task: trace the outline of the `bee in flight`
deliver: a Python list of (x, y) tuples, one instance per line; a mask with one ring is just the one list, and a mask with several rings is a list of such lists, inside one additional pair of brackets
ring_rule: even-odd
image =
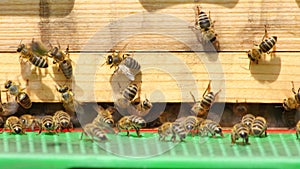
[(95, 140), (99, 142), (108, 140), (108, 139), (104, 130), (100, 127), (93, 123), (89, 123), (87, 124), (83, 127), (83, 131), (80, 138), (82, 141), (83, 135), (85, 135), (91, 137), (92, 142), (93, 141)]
[(57, 110), (53, 116), (53, 118), (58, 127), (56, 128), (61, 131), (64, 129), (68, 129), (66, 130), (70, 131), (70, 129), (73, 129), (73, 123), (71, 122), (71, 118), (69, 114), (61, 110), (58, 111)]
[[(268, 54), (270, 54), (270, 51), (273, 47), (273, 51), (275, 51), (275, 45), (277, 41), (277, 36), (273, 36), (269, 37), (267, 32), (266, 25), (265, 26), (265, 33), (262, 39), (262, 41), (259, 45), (255, 44), (254, 43), (254, 47), (251, 50), (247, 51), (248, 58), (250, 59), (249, 68), (250, 70), (250, 66), (252, 62), (258, 64), (258, 63), (262, 56), (265, 56), (266, 52)], [(272, 53), (271, 56), (273, 56)]]
[(10, 130), (10, 133), (19, 134), (25, 134), (24, 130), (23, 129), (22, 124), (19, 118), (15, 116), (11, 116), (7, 118), (3, 129), (1, 133), (5, 130), (8, 129)]
[(203, 99), (201, 101), (197, 101), (192, 93), (190, 93), (193, 99), (194, 103), (193, 107), (191, 109), (191, 113), (199, 117), (206, 117), (212, 105), (215, 100), (216, 96), (222, 91), (220, 90), (216, 93), (212, 92), (211, 89), (211, 82), (210, 80), (208, 86), (202, 96)]
[(214, 22), (216, 21), (212, 21), (210, 17), (210, 11), (208, 16), (204, 11), (201, 11), (200, 7), (198, 4), (195, 8), (195, 24), (194, 28), (196, 29), (200, 29), (202, 35), (202, 39), (201, 41), (203, 45), (212, 44), (216, 50), (218, 50), (220, 49), (220, 45), (218, 40), (217, 35), (214, 30)]
[(296, 138), (299, 139), (300, 129), (300, 119), (296, 125)]
[(232, 129), (231, 136), (231, 143), (232, 145), (236, 143), (236, 139), (237, 140), (240, 138), (244, 139), (243, 140), (243, 144), (249, 144), (249, 132), (250, 132), (248, 127), (244, 124), (242, 123), (238, 123), (234, 125)]
[(260, 138), (263, 134), (263, 132), (266, 138), (267, 134), (267, 122), (265, 118), (260, 116), (257, 116), (253, 122), (251, 126), (251, 133), (255, 136), (259, 136)]
[(53, 62), (54, 64), (58, 64), (59, 70), (63, 70), (62, 71), (67, 80), (72, 78), (73, 70), (72, 64), (72, 60), (70, 59), (69, 46), (67, 47), (65, 52), (61, 50), (60, 44), (58, 42), (58, 47), (55, 47), (51, 49), (50, 56), (48, 56), (53, 58)]
[(9, 80), (5, 82), (4, 86), (6, 90), (4, 90), (4, 91), (9, 93), (10, 95), (15, 96), (15, 101), (24, 108), (27, 109), (31, 108), (32, 104), (31, 100), (29, 96), (26, 92), (24, 92), (22, 91), (26, 89), (25, 88), (21, 88), (21, 83), (17, 84), (14, 82), (10, 80)]
[(39, 134), (43, 131), (41, 130), (45, 130), (50, 133), (50, 132), (55, 133), (57, 133), (57, 128), (59, 127), (56, 121), (53, 117), (54, 116), (48, 115), (44, 116), (43, 116), (40, 121), (39, 126), (39, 130), (38, 134)]
[(114, 67), (116, 68), (114, 74), (120, 71), (125, 74), (125, 75), (129, 80), (134, 81), (135, 77), (135, 73), (136, 75), (140, 70), (141, 67), (139, 63), (128, 54), (124, 53), (125, 49), (126, 49), (128, 44), (127, 43), (121, 51), (116, 51), (116, 50), (106, 56), (106, 62), (102, 65), (106, 65), (105, 64), (110, 66), (110, 68)]
[(120, 92), (120, 94), (117, 99), (116, 103), (116, 107), (123, 109), (127, 109), (131, 106), (132, 108), (132, 102), (135, 102), (135, 99), (134, 98), (136, 97), (138, 90), (138, 86), (135, 84), (129, 84), (124, 90)]
[(31, 131), (34, 131), (34, 128), (39, 125), (39, 121), (38, 120), (35, 116), (29, 114), (25, 114), (21, 116), (20, 115), (20, 120), (22, 124), (24, 129), (31, 129)]
[(133, 115), (129, 115), (131, 116), (125, 116), (120, 119), (116, 125), (117, 128), (120, 133), (122, 129), (127, 131), (127, 135), (128, 137), (130, 136), (129, 131), (131, 129), (135, 129), (136, 133), (138, 137), (141, 137), (140, 132), (140, 128), (145, 127), (146, 125), (146, 121), (141, 117)]
[[(140, 116), (146, 116), (150, 111), (153, 105), (152, 104), (150, 100), (146, 97), (145, 100), (141, 101), (138, 103), (137, 104), (133, 103), (134, 105), (135, 106), (130, 106), (128, 107), (130, 114)], [(135, 99), (138, 100), (140, 99)]]
[(39, 50), (42, 48), (40, 44), (41, 43), (35, 43), (33, 39), (32, 41), (31, 48), (25, 45), (26, 44), (21, 44), (21, 41), (19, 45), (18, 44), (17, 53), (18, 51), (21, 55), (19, 56), (19, 60), (22, 61), (22, 59), (29, 61), (35, 66), (39, 68), (47, 68), (48, 66), (48, 54), (41, 55), (42, 52), (43, 54), (42, 50)]

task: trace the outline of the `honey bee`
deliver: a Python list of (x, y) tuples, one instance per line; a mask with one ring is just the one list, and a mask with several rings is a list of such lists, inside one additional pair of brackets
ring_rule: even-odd
[(195, 11), (195, 29), (200, 29), (202, 36), (202, 44), (206, 45), (210, 43), (212, 43), (215, 49), (218, 50), (220, 49), (220, 45), (218, 40), (217, 35), (214, 30), (214, 22), (216, 21), (212, 21), (210, 17), (210, 10), (208, 15), (203, 11), (200, 10), (200, 6), (196, 6)]
[(252, 132), (254, 136), (258, 136), (261, 137), (264, 132), (265, 134), (265, 138), (267, 135), (267, 124), (266, 119), (260, 116), (257, 116), (251, 126), (251, 132)]
[(107, 109), (105, 109), (99, 106), (95, 106), (94, 108), (97, 112), (98, 113), (96, 117), (96, 119), (95, 117), (92, 123), (98, 126), (100, 126), (104, 128), (105, 129), (109, 129), (114, 132), (112, 128), (110, 128), (114, 125), (114, 121), (113, 118), (112, 113), (109, 108)]
[(48, 66), (48, 55), (39, 55), (39, 52), (35, 53), (32, 48), (28, 48), (25, 44), (22, 44), (20, 43), (17, 49), (17, 52), (21, 53), (20, 57), (19, 55), (19, 59), (21, 62), (23, 58), (24, 59), (31, 62), (34, 65), (39, 68), (47, 68)]
[(31, 108), (32, 104), (31, 100), (27, 93), (22, 91), (26, 88), (21, 88), (19, 83), (19, 85), (14, 82), (10, 80), (7, 80), (4, 85), (6, 90), (6, 92), (8, 92), (15, 97), (16, 102), (24, 108), (27, 109)]
[(297, 109), (300, 105), (300, 89), (299, 87), (298, 92), (296, 92), (294, 87), (294, 83), (295, 82), (291, 81), (292, 85), (292, 91), (294, 95), (293, 97), (290, 97), (286, 99), (284, 99), (282, 106), (286, 111), (290, 111), (294, 109)]
[(129, 110), (130, 114), (141, 116), (143, 116), (147, 115), (150, 111), (152, 107), (152, 104), (149, 99), (146, 98), (145, 100), (140, 102), (136, 105), (132, 106), (134, 107), (129, 107)]
[(273, 36), (269, 37), (267, 33), (266, 24), (265, 26), (265, 34), (262, 39), (262, 41), (259, 45), (255, 44), (254, 43), (254, 47), (251, 50), (247, 51), (248, 57), (250, 60), (249, 69), (252, 62), (258, 64), (258, 63), (261, 58), (261, 57), (265, 55), (265, 53), (269, 54), (271, 49), (275, 50), (275, 45), (277, 41), (277, 36)]
[(81, 140), (83, 137), (83, 135), (90, 136), (92, 139), (93, 142), (95, 140), (99, 142), (101, 141), (105, 141), (108, 140), (108, 139), (105, 132), (102, 128), (98, 126), (93, 123), (89, 123), (87, 124), (83, 127), (83, 131), (80, 138)]
[(73, 125), (71, 121), (71, 118), (69, 114), (61, 110), (57, 111), (56, 111), (53, 117), (54, 120), (57, 125), (57, 130), (58, 128), (61, 132), (63, 129), (67, 129), (69, 131), (70, 128), (73, 129)]
[(30, 130), (34, 131), (34, 129), (37, 125), (38, 126), (39, 123), (36, 117), (29, 114), (25, 114), (21, 116), (20, 115), (20, 120), (22, 124), (24, 129), (32, 129)]
[(180, 143), (182, 140), (183, 142), (187, 135), (187, 132), (183, 123), (181, 122), (185, 119), (184, 118), (183, 116), (182, 118), (180, 118), (174, 121), (176, 122), (173, 122), (172, 127), (174, 133), (171, 139), (172, 142), (175, 142), (176, 140), (176, 136), (178, 136), (180, 140)]
[(236, 99), (236, 102), (233, 106), (233, 113), (238, 116), (240, 116), (244, 115), (248, 113), (248, 107), (247, 103), (239, 103)]
[(57, 128), (59, 127), (57, 123), (56, 124), (56, 120), (52, 117), (54, 116), (48, 115), (44, 116), (43, 116), (39, 124), (39, 130), (38, 134), (39, 134), (43, 131), (41, 130), (45, 130), (50, 133), (51, 132), (57, 133)]
[(56, 85), (56, 89), (60, 94), (61, 92), (61, 101), (63, 104), (64, 109), (65, 107), (66, 112), (72, 115), (75, 113), (75, 106), (77, 106), (77, 103), (75, 99), (74, 100), (74, 95), (72, 91), (72, 89), (71, 89), (65, 85), (58, 88)]
[(1, 92), (2, 90), (0, 89), (0, 115), (3, 116), (8, 116), (13, 114), (17, 112), (19, 107), (18, 103), (16, 102), (14, 98), (9, 100), (8, 94), (6, 91), (6, 96), (7, 102), (2, 103), (2, 92)]
[(112, 53), (108, 54), (106, 58), (106, 61), (103, 65), (105, 64), (110, 66), (110, 68), (115, 67), (116, 69), (114, 73), (114, 74), (120, 71), (125, 74), (126, 77), (132, 81), (134, 81), (135, 77), (135, 74), (139, 72), (141, 67), (139, 63), (128, 54), (124, 53), (125, 50), (128, 44), (124, 46), (124, 48), (120, 51), (112, 51)]
[(117, 128), (120, 133), (122, 129), (127, 131), (127, 135), (129, 138), (129, 130), (131, 129), (135, 129), (138, 137), (142, 137), (140, 135), (140, 128), (145, 127), (146, 125), (146, 121), (141, 117), (133, 115), (129, 115), (131, 116), (125, 116), (120, 119), (116, 125)]
[(211, 82), (210, 80), (207, 88), (203, 94), (202, 96), (202, 100), (200, 101), (196, 101), (196, 100), (192, 93), (190, 93), (194, 101), (194, 104), (191, 110), (192, 114), (194, 114), (199, 117), (206, 117), (212, 105), (215, 100), (216, 96), (220, 93), (221, 90), (214, 94), (214, 92), (210, 91), (211, 89)]
[(185, 117), (182, 117), (178, 119), (175, 120), (175, 123), (182, 123), (183, 126), (187, 133), (191, 133), (193, 137), (196, 131), (197, 132), (196, 130), (198, 130), (199, 125), (202, 118), (199, 118), (195, 116), (189, 116)]
[(255, 119), (255, 116), (251, 114), (247, 114), (243, 116), (241, 122), (242, 123), (246, 125), (250, 130), (251, 128), (251, 127)]
[(131, 103), (134, 102), (134, 98), (136, 97), (138, 89), (138, 86), (135, 84), (131, 84), (129, 85), (122, 91), (121, 92), (121, 97), (118, 98), (116, 104), (117, 107), (121, 108), (125, 109), (123, 108), (128, 108)]
[(300, 129), (300, 120), (299, 120), (296, 126), (296, 138), (299, 139)]
[(159, 140), (161, 141), (165, 141), (166, 137), (170, 136), (168, 135), (172, 135), (172, 139), (174, 134), (176, 134), (173, 131), (173, 126), (172, 122), (167, 122), (163, 123), (159, 128), (158, 126), (158, 130)]
[(200, 137), (201, 136), (208, 135), (209, 132), (212, 136), (214, 139), (216, 136), (216, 134), (218, 134), (222, 137), (224, 137), (221, 126), (220, 125), (220, 124), (214, 121), (210, 120), (204, 120), (201, 124), (199, 130)]
[(11, 116), (7, 118), (3, 129), (1, 133), (3, 133), (4, 130), (9, 129), (10, 131), (10, 133), (19, 134), (25, 134), (24, 130), (23, 129), (22, 124), (19, 118), (15, 116)]
[(232, 129), (231, 136), (231, 144), (235, 144), (237, 139), (242, 138), (243, 140), (243, 144), (249, 144), (249, 134), (250, 130), (249, 129), (245, 124), (241, 123), (238, 123), (234, 125)]
[(54, 60), (53, 61), (54, 64), (58, 63), (59, 67), (59, 70), (63, 70), (62, 71), (64, 75), (67, 79), (71, 79), (73, 73), (72, 60), (70, 58), (69, 50), (69, 46), (67, 47), (65, 52), (64, 52), (60, 49), (60, 45), (58, 43), (58, 47), (55, 47), (52, 49), (51, 50), (50, 56), (53, 57)]
[(31, 43), (30, 44), (30, 48), (32, 51), (34, 53), (40, 56), (47, 56), (49, 52), (49, 50), (42, 42), (38, 41), (34, 41), (34, 38), (33, 38)]

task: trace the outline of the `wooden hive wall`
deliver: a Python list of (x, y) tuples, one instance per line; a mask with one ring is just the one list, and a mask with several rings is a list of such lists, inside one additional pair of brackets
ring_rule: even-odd
[[(20, 64), (15, 50), (21, 39), (26, 44), (34, 38), (48, 44), (56, 45), (58, 41), (63, 48), (70, 44), (71, 56), (75, 69), (75, 77), (73, 82), (78, 86), (76, 95), (80, 101), (89, 101), (108, 102), (113, 101), (109, 79), (113, 71), (106, 66), (100, 67), (103, 62), (104, 51), (110, 50), (110, 48), (120, 49), (128, 43), (128, 50), (135, 52), (134, 55), (145, 69), (142, 75), (142, 96), (159, 90), (164, 94), (164, 99), (154, 96), (150, 98), (154, 101), (166, 101), (170, 102), (191, 101), (190, 92), (198, 92), (198, 98), (205, 89), (210, 78), (214, 81), (213, 90), (223, 89), (219, 101), (233, 102), (237, 100), (251, 102), (274, 103), (282, 102), (283, 98), (291, 95), (291, 86), (290, 81), (294, 79), (297, 89), (300, 84), (298, 77), (300, 69), (297, 65), (300, 60), (298, 55), (300, 39), (299, 33), (300, 17), (299, 1), (289, 0), (276, 1), (272, 0), (254, 0), (250, 1), (242, 0), (231, 0), (227, 1), (205, 0), (200, 2), (204, 11), (210, 11), (212, 19), (215, 20), (215, 30), (218, 34), (221, 47), (219, 52), (213, 55), (217, 57), (217, 61), (205, 60), (206, 53), (198, 52), (204, 59), (199, 59), (192, 51), (191, 46), (198, 46), (199, 42), (188, 34), (183, 33), (187, 29), (181, 27), (181, 22), (172, 22), (163, 18), (148, 19), (140, 16), (160, 16), (160, 14), (168, 14), (187, 23), (187, 27), (194, 23), (194, 6), (200, 4), (198, 1), (186, 0), (105, 0), (101, 1), (71, 0), (30, 0), (26, 1), (16, 0), (5, 0), (0, 2), (1, 7), (0, 16), (0, 49), (1, 53), (0, 84), (4, 83), (6, 79), (18, 80), (25, 86), (25, 79), (29, 80), (27, 90), (34, 102), (59, 102), (59, 96), (55, 89), (55, 85), (65, 83), (65, 79), (55, 66), (51, 64), (47, 72), (42, 71), (45, 77), (39, 76), (36, 72), (28, 75), (28, 67)], [(266, 60), (248, 70), (249, 61), (245, 53), (253, 46), (253, 41), (259, 42), (264, 34), (264, 25), (267, 25), (269, 34), (279, 36), (276, 51), (276, 57), (272, 60), (267, 56)], [(146, 25), (154, 26), (149, 28), (150, 32), (118, 39), (123, 35), (129, 35), (141, 28), (147, 29)], [(125, 24), (128, 29), (119, 29), (116, 25), (137, 15), (137, 19)], [(95, 98), (90, 95), (88, 91), (95, 93)], [(166, 70), (159, 70), (154, 67), (161, 67)], [(221, 73), (225, 78), (218, 78)], [(176, 63), (172, 57), (179, 59)], [(217, 86), (224, 82), (225, 86)], [(176, 38), (169, 36), (176, 34)], [(155, 28), (158, 33), (152, 32)], [(110, 42), (103, 43), (106, 39)], [(88, 51), (93, 53), (83, 54)], [(160, 27), (154, 27), (158, 23)], [(153, 62), (158, 58), (159, 62)], [(95, 84), (92, 88), (89, 84)]]

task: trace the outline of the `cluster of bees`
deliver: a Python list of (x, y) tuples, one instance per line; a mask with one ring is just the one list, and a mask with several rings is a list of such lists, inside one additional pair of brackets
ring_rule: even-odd
[(1, 133), (7, 129), (12, 133), (17, 134), (25, 134), (25, 130), (29, 130), (34, 131), (37, 127), (38, 129), (38, 134), (40, 134), (43, 130), (48, 132), (52, 132), (56, 133), (65, 129), (69, 130), (73, 128), (73, 125), (69, 114), (61, 110), (58, 111), (57, 110), (53, 116), (49, 115), (45, 115), (45, 116), (39, 118), (31, 115), (29, 114), (25, 114), (19, 117), (15, 116), (11, 116), (6, 119), (3, 130), (2, 129)]

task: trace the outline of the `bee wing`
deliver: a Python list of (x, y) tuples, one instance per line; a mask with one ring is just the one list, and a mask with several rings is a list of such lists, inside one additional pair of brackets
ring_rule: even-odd
[(32, 41), (31, 45), (30, 43), (30, 47), (32, 51), (32, 52), (40, 56), (43, 56), (48, 54), (49, 50), (50, 49), (48, 49), (40, 42), (36, 41)]
[(125, 73), (125, 75), (129, 80), (134, 81), (135, 80), (135, 76), (130, 69), (131, 68), (129, 68), (125, 65), (124, 64), (120, 64), (118, 67), (118, 71), (121, 71), (124, 75)]
[(4, 104), (2, 104), (2, 115), (4, 116), (8, 116), (12, 115), (16, 113), (19, 107), (19, 105), (16, 101), (12, 101)]

